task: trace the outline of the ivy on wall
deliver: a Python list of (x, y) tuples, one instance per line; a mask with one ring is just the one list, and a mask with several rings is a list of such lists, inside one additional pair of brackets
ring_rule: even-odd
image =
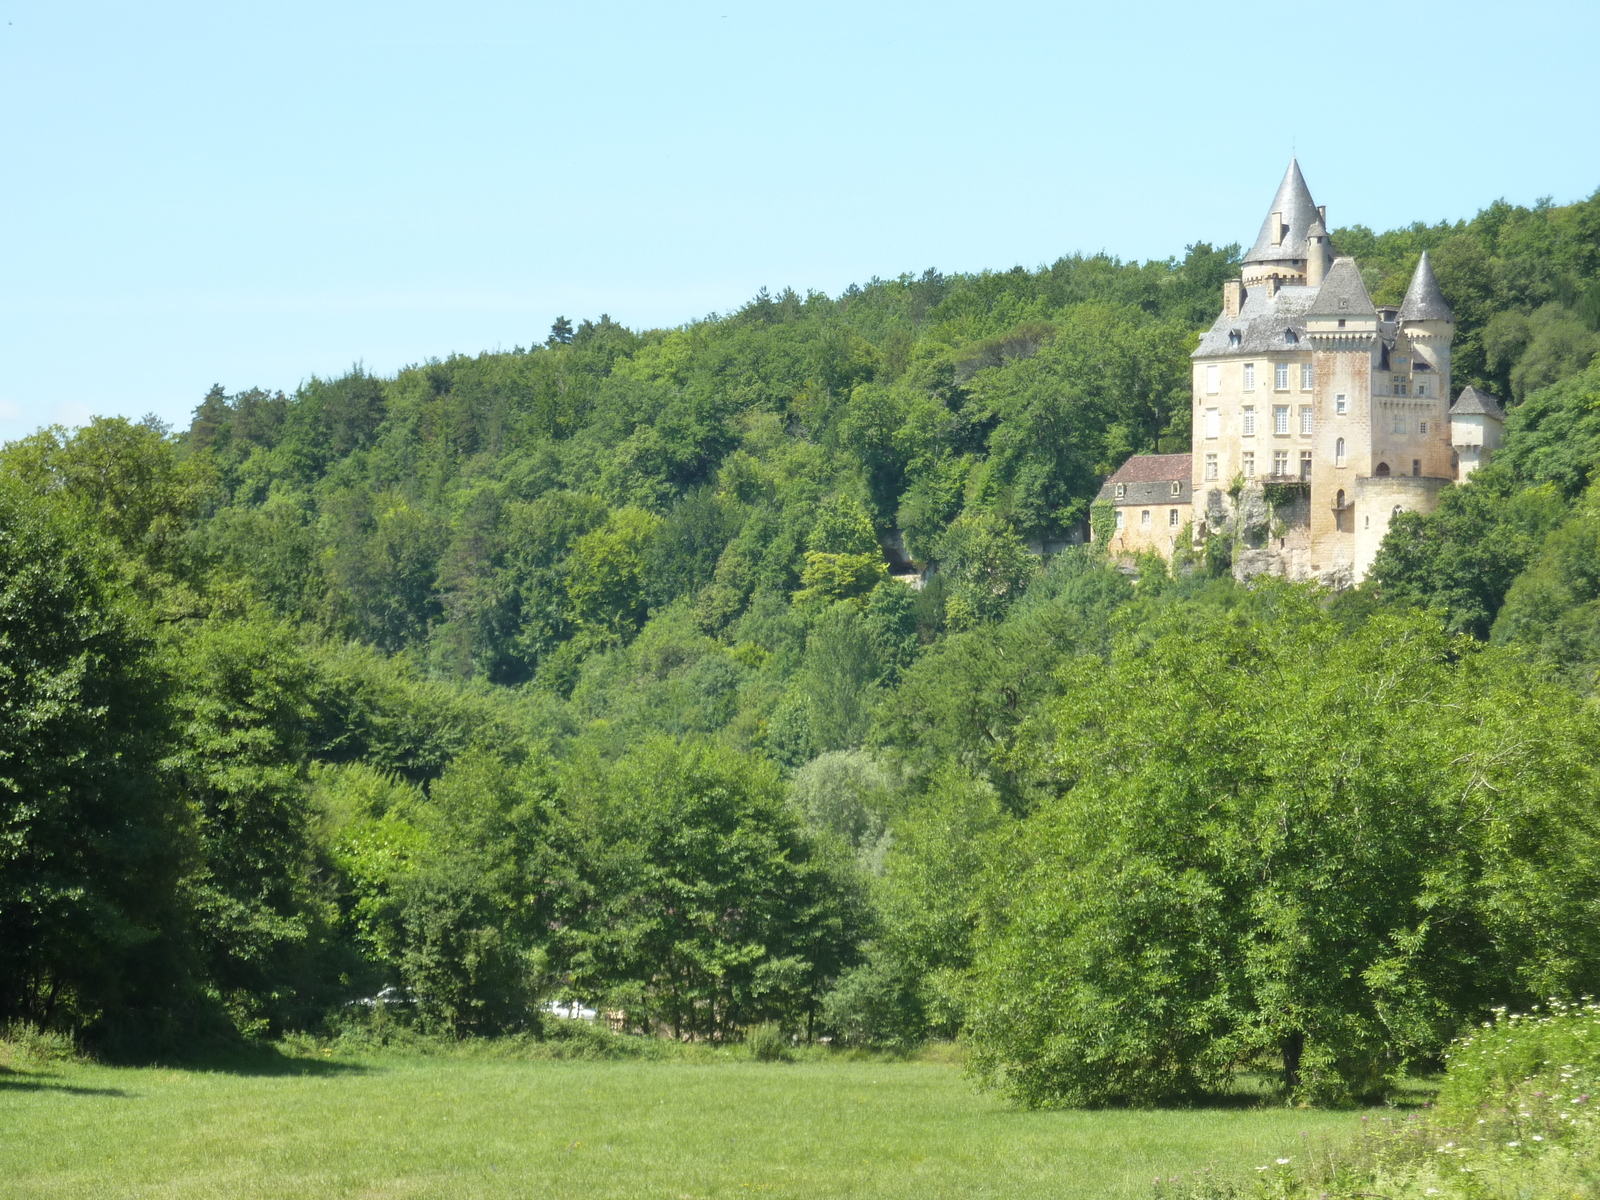
[(1096, 501), (1091, 503), (1089, 511), (1090, 527), (1093, 544), (1101, 548), (1107, 547), (1116, 530), (1115, 510), (1113, 505), (1105, 501)]

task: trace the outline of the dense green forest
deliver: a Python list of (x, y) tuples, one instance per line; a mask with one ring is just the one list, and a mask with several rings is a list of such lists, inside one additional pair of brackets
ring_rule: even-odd
[(397, 1018), (438, 1037), (546, 1032), (543, 1002), (574, 997), (622, 1014), (628, 1029), (723, 1040), (770, 1021), (799, 1036), (897, 1048), (934, 1036), (971, 1038), (983, 1077), (1028, 1104), (1152, 1101), (1197, 1094), (1269, 1062), (1292, 1093), (1323, 1100), (1380, 1093), (1492, 1007), (1600, 987), (1600, 362), (1600, 196), (1572, 206), (1492, 207), (1459, 224), (1334, 232), (1381, 300), (1398, 298), (1424, 248), (1458, 317), (1456, 377), (1513, 399), (1503, 452), (1430, 515), (1400, 517), (1366, 586), (1340, 596), (1147, 560), (1133, 572), (1087, 547), (1040, 555), (1082, 524), (1101, 479), (1131, 453), (1188, 446), (1188, 352), (1215, 315), (1239, 250), (1198, 245), (1166, 263), (1071, 257), (1039, 270), (878, 280), (836, 296), (762, 293), (736, 312), (665, 331), (562, 318), (535, 347), (308, 382), (292, 396), (213, 388), (185, 431), (112, 419), (39, 433), (0, 451), (0, 1018), (66, 1029), (105, 1054), (160, 1056), (184, 1045)]

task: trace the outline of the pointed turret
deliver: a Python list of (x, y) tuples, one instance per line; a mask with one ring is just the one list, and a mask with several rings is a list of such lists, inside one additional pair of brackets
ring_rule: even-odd
[(1399, 311), (1400, 322), (1436, 320), (1441, 321), (1453, 321), (1453, 314), (1440, 289), (1429, 259), (1428, 252), (1423, 251)]
[(1257, 278), (1296, 276), (1303, 275), (1307, 258), (1307, 236), (1313, 224), (1325, 219), (1314, 202), (1296, 160), (1292, 159), (1254, 244), (1243, 260), (1247, 284)]

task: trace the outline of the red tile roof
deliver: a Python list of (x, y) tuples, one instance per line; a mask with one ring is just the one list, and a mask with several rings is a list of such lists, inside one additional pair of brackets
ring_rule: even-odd
[(1186, 481), (1191, 478), (1192, 454), (1146, 454), (1131, 456), (1106, 482), (1111, 483), (1142, 483), (1178, 480)]

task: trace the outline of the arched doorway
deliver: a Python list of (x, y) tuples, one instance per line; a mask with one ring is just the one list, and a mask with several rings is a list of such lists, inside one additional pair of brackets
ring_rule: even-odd
[(1388, 477), (1392, 474), (1389, 465), (1385, 462), (1379, 462), (1376, 467), (1374, 473), (1376, 477)]

